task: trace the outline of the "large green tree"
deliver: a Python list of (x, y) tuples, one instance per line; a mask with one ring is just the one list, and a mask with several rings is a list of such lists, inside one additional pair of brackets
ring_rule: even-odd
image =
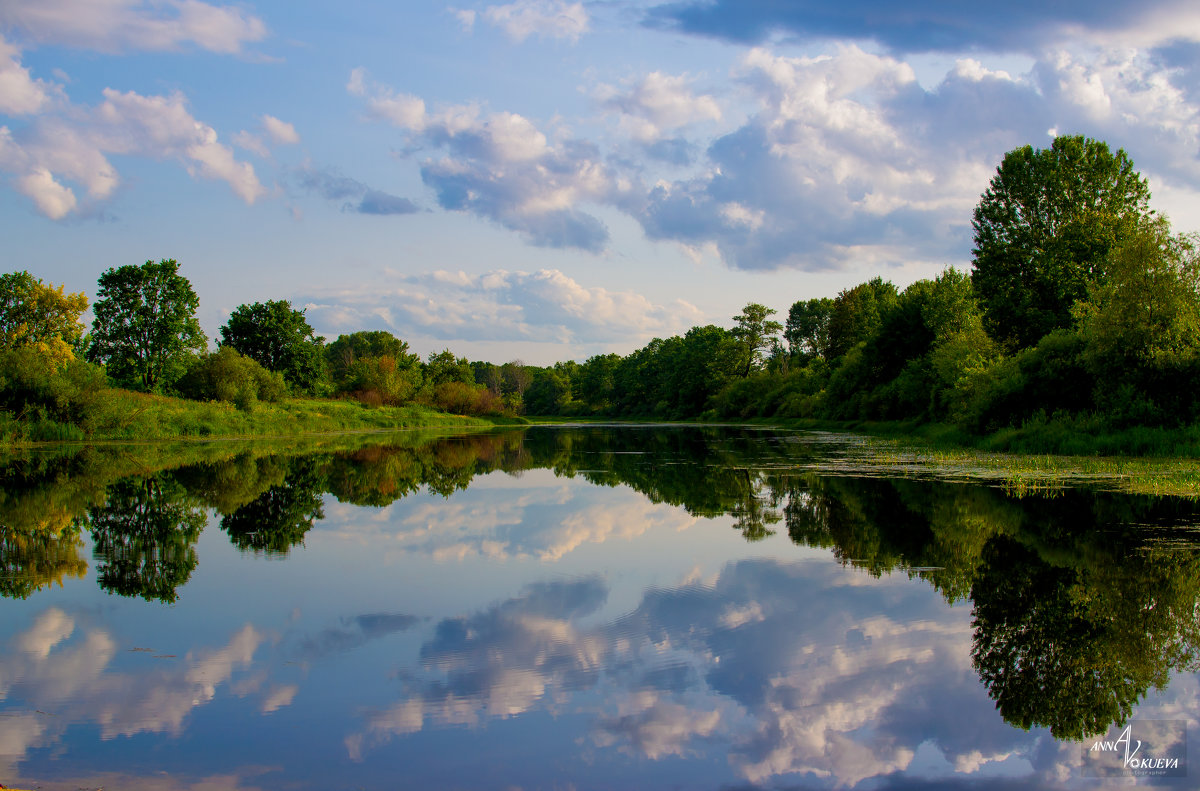
[(316, 394), (326, 389), (327, 379), (323, 338), (315, 335), (314, 329), (308, 324), (303, 310), (295, 310), (289, 301), (279, 300), (240, 305), (231, 314), (226, 324), (220, 328), (221, 345), (231, 347), (240, 353), (255, 360), (268, 370), (280, 372), (293, 391)]
[(974, 212), (974, 287), (984, 311), (985, 327), (994, 338), (1011, 348), (1030, 347), (1051, 330), (1072, 326), (1072, 306), (1088, 294), (1089, 285), (1105, 280), (1108, 252), (1149, 215), (1149, 188), (1123, 150), (1111, 152), (1106, 143), (1079, 136), (1061, 136), (1047, 150), (1024, 146), (1007, 153)]
[(183, 374), (190, 360), (206, 349), (207, 341), (195, 316), (199, 301), (189, 281), (178, 272), (179, 266), (175, 260), (164, 259), (157, 263), (149, 261), (140, 266), (130, 265), (108, 270), (100, 275), (98, 297), (95, 303), (89, 359), (105, 365), (110, 378), (123, 386), (148, 391), (155, 391), (169, 386)]
[(795, 356), (803, 355), (827, 358), (829, 346), (829, 325), (834, 303), (832, 299), (826, 297), (795, 302), (790, 308), (784, 333), (791, 354)]

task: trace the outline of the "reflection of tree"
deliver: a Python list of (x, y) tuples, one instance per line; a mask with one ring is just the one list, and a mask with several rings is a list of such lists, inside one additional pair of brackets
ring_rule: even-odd
[(109, 486), (105, 505), (90, 510), (91, 526), (99, 585), (105, 590), (125, 596), (140, 596), (147, 600), (176, 601), (176, 589), (188, 580), (197, 563), (194, 545), (207, 520), (205, 512), (168, 473), (161, 473), (147, 478), (123, 480)]
[(78, 555), (82, 544), (80, 525), (75, 524), (56, 532), (42, 530), (31, 532), (0, 526), (0, 596), (24, 599), (40, 589), (57, 584), (61, 587), (65, 576), (81, 578), (87, 573), (87, 561)]
[(1047, 726), (1056, 738), (1079, 738), (1104, 732), (1111, 724), (1124, 722), (1151, 685), (1159, 689), (1167, 683), (1171, 671), (1195, 666), (1200, 643), (1196, 609), (1200, 590), (1200, 564), (1193, 555), (1168, 550), (1120, 554), (1096, 566), (1093, 558), (1074, 568), (1052, 565), (1028, 547), (1006, 538), (996, 538), (985, 548), (983, 565), (973, 588), (975, 627), (974, 664), (1005, 720), (1023, 727)]
[(323, 518), (322, 495), (325, 490), (323, 467), (315, 456), (292, 460), (282, 483), (270, 487), (255, 499), (222, 518), (220, 528), (227, 532), (233, 544), (241, 550), (283, 555), (293, 546), (301, 542), (315, 521)]

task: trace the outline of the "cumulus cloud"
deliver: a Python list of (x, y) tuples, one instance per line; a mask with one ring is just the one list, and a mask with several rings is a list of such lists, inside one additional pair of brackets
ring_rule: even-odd
[(761, 102), (761, 109), (740, 128), (713, 142), (707, 153), (712, 169), (702, 175), (654, 185), (642, 205), (629, 207), (651, 238), (672, 240), (696, 247), (714, 243), (725, 263), (741, 268), (795, 267), (815, 270), (857, 264), (886, 265), (890, 256), (912, 258), (913, 250), (898, 250), (907, 244), (924, 248), (917, 253), (933, 259), (950, 255), (957, 240), (946, 232), (954, 218), (962, 225), (979, 193), (978, 171), (964, 166), (963, 158), (952, 151), (938, 150), (938, 141), (915, 136), (891, 107), (926, 100), (908, 64), (848, 46), (831, 55), (808, 58), (779, 57), (764, 50), (750, 50), (739, 66), (739, 77)]
[(20, 63), (20, 50), (0, 36), (0, 113), (12, 116), (35, 114), (47, 107), (55, 97), (62, 93), (59, 86), (32, 77), (30, 71)]
[(608, 230), (598, 218), (577, 208), (585, 201), (605, 202), (617, 188), (595, 145), (571, 140), (553, 144), (529, 119), (509, 111), (486, 114), (476, 105), (455, 105), (428, 112), (423, 100), (368, 81), (363, 70), (353, 71), (347, 84), (349, 93), (364, 97), (370, 115), (406, 131), (418, 146), (446, 149), (446, 156), (426, 159), (421, 165), (422, 180), (435, 192), (440, 207), (485, 217), (522, 234), (534, 245), (599, 252), (608, 244)]
[[(589, 17), (581, 2), (568, 3), (563, 0), (519, 0), (510, 4), (487, 6), (481, 16), (491, 24), (501, 29), (514, 41), (521, 42), (531, 36), (567, 39), (573, 42), (589, 29)], [(468, 27), (467, 19), (460, 14), (460, 21)], [(475, 17), (472, 13), (469, 18), (472, 24)]]
[(298, 171), (298, 179), (301, 187), (328, 200), (341, 203), (343, 211), (372, 215), (401, 215), (419, 212), (420, 208), (410, 200), (374, 189), (363, 183), (342, 175), (336, 171), (308, 166)]
[(975, 50), (1033, 52), (1050, 43), (1089, 37), (1101, 41), (1118, 36), (1128, 43), (1131, 33), (1140, 46), (1179, 39), (1200, 40), (1200, 14), (1189, 0), (1151, 0), (1133, 5), (1122, 0), (1066, 0), (1054, 3), (1020, 0), (1002, 5), (949, 3), (927, 0), (899, 5), (882, 0), (850, 0), (836, 4), (815, 0), (780, 3), (769, 0), (683, 0), (653, 6), (646, 14), (647, 25), (742, 43), (760, 43), (775, 35), (814, 39), (846, 38), (875, 41), (896, 52), (962, 52)]
[(649, 145), (659, 141), (668, 133), (700, 121), (719, 121), (722, 116), (721, 108), (713, 95), (693, 93), (687, 77), (682, 75), (670, 75), (655, 71), (625, 86), (602, 85), (593, 93), (606, 111), (617, 114), (622, 132), (634, 140)]
[(291, 145), (299, 143), (300, 138), (293, 125), (269, 115), (265, 114), (260, 117), (259, 134), (243, 130), (234, 135), (233, 141), (238, 147), (252, 152), (262, 157), (270, 156), (270, 147), (268, 143), (279, 145)]
[(222, 54), (240, 54), (246, 44), (262, 40), (268, 34), (265, 22), (241, 8), (192, 0), (8, 0), (0, 5), (0, 26), (16, 32), (29, 42), (91, 49), (108, 53), (131, 51), (169, 51), (191, 46)]
[(68, 112), (40, 116), (30, 125), (15, 133), (0, 126), (0, 169), (15, 175), (17, 189), (32, 199), (42, 214), (58, 220), (77, 210), (79, 203), (73, 187), (67, 181), (83, 187), (93, 201), (109, 198), (120, 183), (119, 175), (107, 157), (113, 154), (177, 160), (193, 177), (224, 181), (237, 196), (250, 205), (266, 193), (251, 164), (237, 160), (231, 148), (219, 142), (216, 130), (193, 117), (182, 94), (150, 96), (104, 89), (104, 101), (94, 108), (69, 108)]
[(481, 275), (440, 271), (418, 275), (394, 275), (377, 278), (370, 287), (313, 294), (308, 316), (333, 330), (377, 326), (408, 338), (415, 334), (472, 341), (495, 340), (552, 340), (565, 343), (644, 342), (653, 337), (682, 333), (702, 316), (699, 310), (683, 300), (657, 305), (636, 292), (585, 286), (558, 270), (530, 272), (498, 270)]

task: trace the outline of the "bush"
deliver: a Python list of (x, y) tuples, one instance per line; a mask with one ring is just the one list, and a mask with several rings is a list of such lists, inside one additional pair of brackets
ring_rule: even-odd
[[(376, 357), (363, 357), (356, 360), (347, 367), (340, 389), (358, 394), (359, 400), (365, 403), (378, 399), (380, 404), (402, 405), (411, 401), (420, 387), (422, 376), (418, 357), (405, 355), (398, 359), (390, 354)], [(375, 394), (364, 400), (364, 396), (369, 393)]]
[[(95, 411), (99, 397), (107, 386), (105, 374), (99, 366), (79, 360), (74, 360), (56, 365), (46, 358), (45, 354), (33, 347), (19, 347), (0, 351), (0, 407), (11, 413), (17, 420), (33, 425), (42, 423), (69, 424), (85, 430)], [(51, 434), (65, 430), (47, 428), (42, 431)], [(68, 431), (74, 439), (76, 432)]]
[(177, 391), (186, 398), (207, 401), (213, 400), (231, 402), (244, 411), (251, 411), (258, 401), (277, 402), (286, 395), (286, 386), (281, 373), (268, 371), (256, 361), (241, 354), (230, 347), (226, 346), (213, 353), (198, 359), (177, 384)]

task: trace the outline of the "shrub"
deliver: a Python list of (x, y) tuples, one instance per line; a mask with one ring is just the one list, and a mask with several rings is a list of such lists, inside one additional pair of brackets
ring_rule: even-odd
[(241, 354), (232, 348), (226, 346), (197, 360), (177, 384), (177, 389), (182, 396), (195, 400), (212, 400), (232, 402), (240, 409), (250, 412), (259, 400), (270, 402), (279, 401), (286, 393), (286, 386), (281, 373), (268, 371), (256, 361)]
[[(11, 413), (20, 421), (27, 421), (31, 424), (47, 421), (58, 424), (73, 424), (84, 429), (95, 411), (99, 397), (106, 388), (106, 378), (102, 368), (80, 360), (73, 360), (57, 366), (52, 364), (38, 348), (28, 346), (0, 351), (0, 406)], [(58, 430), (45, 429), (51, 434)]]

